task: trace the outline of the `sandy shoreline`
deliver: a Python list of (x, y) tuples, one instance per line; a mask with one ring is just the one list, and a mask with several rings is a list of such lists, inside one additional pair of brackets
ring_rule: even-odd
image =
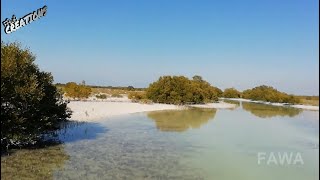
[[(178, 105), (160, 104), (155, 103), (153, 104), (148, 104), (134, 103), (130, 100), (126, 98), (116, 98), (114, 99), (109, 99), (106, 101), (95, 101), (91, 100), (87, 101), (70, 101), (68, 106), (73, 112), (70, 120), (81, 121), (86, 121), (90, 122), (102, 120), (114, 116), (134, 113), (155, 111), (168, 110), (176, 110), (183, 109), (189, 107), (205, 108), (226, 109), (233, 109), (237, 105), (224, 102), (203, 104), (198, 105), (176, 106)], [(247, 102), (260, 103), (272, 105), (277, 106), (285, 106), (303, 109), (319, 111), (319, 106), (295, 105), (287, 105), (280, 103), (272, 103), (260, 101), (254, 101), (246, 99), (236, 98), (220, 98), (222, 99)]]
[(224, 109), (232, 109), (237, 107), (235, 106), (237, 105), (223, 102), (218, 102), (220, 103), (211, 103), (203, 104), (189, 105), (188, 107), (206, 108)]
[(245, 102), (259, 103), (271, 105), (278, 106), (283, 106), (297, 108), (301, 109), (310, 110), (319, 111), (319, 106), (303, 105), (287, 105), (283, 103), (275, 103), (260, 101), (256, 101), (247, 99), (237, 98), (221, 98), (223, 101), (223, 99), (228, 100), (240, 101)]
[(161, 104), (144, 104), (128, 102), (115, 102), (83, 101), (71, 101), (68, 105), (69, 108), (73, 111), (72, 115), (70, 119), (72, 120), (79, 121), (99, 121), (99, 120), (118, 115), (128, 114), (133, 113), (153, 111), (166, 110), (171, 110), (182, 109), (182, 107), (177, 106), (173, 105)]
[[(168, 110), (177, 110), (187, 108), (186, 106), (182, 106), (163, 104), (156, 104), (158, 103), (150, 104), (144, 104), (122, 101), (114, 102), (98, 101), (70, 101), (68, 106), (73, 112), (70, 120), (81, 121), (86, 121), (90, 122), (97, 121), (110, 117), (114, 116), (134, 113), (145, 112), (155, 111)], [(212, 108), (232, 108), (236, 105), (222, 102), (220, 103), (213, 103), (202, 105), (193, 105), (187, 107)]]

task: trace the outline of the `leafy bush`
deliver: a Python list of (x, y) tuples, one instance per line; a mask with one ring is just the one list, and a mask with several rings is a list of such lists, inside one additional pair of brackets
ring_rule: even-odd
[(142, 99), (138, 101), (140, 102), (138, 103), (147, 104), (153, 104), (152, 100), (146, 99)]
[(117, 93), (112, 93), (111, 97), (122, 98), (123, 96), (121, 94)]
[(130, 92), (128, 96), (128, 98), (132, 100), (132, 102), (137, 102), (145, 104), (151, 104), (153, 103), (152, 100), (151, 100), (146, 97), (146, 93), (145, 92), (141, 92), (133, 91), (135, 92)]
[(223, 97), (228, 98), (239, 98), (241, 95), (241, 93), (237, 90), (234, 88), (227, 88), (223, 93)]
[(216, 87), (213, 87), (214, 90), (218, 97), (222, 97), (223, 95), (223, 91), (220, 89)]
[(254, 88), (243, 91), (242, 96), (243, 98), (255, 100), (259, 100), (263, 101), (272, 102), (287, 103), (294, 104), (299, 103), (300, 100), (294, 96), (293, 95), (289, 95), (283, 92), (281, 92), (277, 90), (270, 86), (263, 85)]
[(67, 107), (67, 103), (62, 99), (62, 95), (53, 84), (53, 77), (49, 72), (40, 71), (36, 64), (34, 64), (35, 56), (27, 49), (22, 49), (18, 43), (6, 43), (2, 42), (1, 45), (1, 144), (2, 150), (11, 145), (23, 145), (35, 143), (36, 141), (41, 139), (41, 134), (50, 132), (59, 128), (59, 123), (70, 117), (71, 113)]
[(130, 92), (128, 96), (129, 99), (136, 100), (146, 99), (146, 95), (145, 92), (141, 92), (133, 91), (134, 92)]
[(107, 95), (103, 94), (99, 94), (95, 96), (99, 99), (107, 99)]
[(127, 89), (127, 90), (132, 91), (136, 89), (132, 86), (128, 86)]
[(164, 76), (159, 78), (159, 80), (149, 85), (146, 91), (146, 97), (154, 102), (160, 103), (175, 104), (189, 104), (187, 103), (196, 104), (216, 101), (218, 100), (218, 94), (215, 88), (211, 86), (208, 82), (204, 81), (200, 76), (196, 76), (191, 80), (183, 76)]
[(88, 98), (91, 93), (91, 88), (86, 86), (84, 83), (80, 84), (79, 85), (74, 82), (68, 82), (65, 87), (64, 90), (66, 92), (66, 96), (73, 98), (77, 98), (81, 99), (84, 98)]

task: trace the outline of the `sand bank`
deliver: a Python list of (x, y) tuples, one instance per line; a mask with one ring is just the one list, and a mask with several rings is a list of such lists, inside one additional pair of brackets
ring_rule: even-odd
[(72, 115), (70, 119), (72, 120), (79, 121), (96, 121), (117, 115), (128, 114), (133, 113), (164, 110), (169, 110), (182, 109), (182, 107), (173, 105), (161, 104), (144, 104), (128, 102), (115, 102), (81, 101), (71, 101), (68, 105), (69, 108), (73, 111)]
[(222, 98), (220, 99), (230, 100), (246, 102), (259, 103), (272, 105), (277, 106), (283, 106), (297, 108), (308, 110), (320, 111), (319, 110), (319, 106), (303, 105), (290, 105), (283, 103), (275, 103), (260, 101), (256, 101), (247, 99), (237, 98)]
[[(97, 121), (108, 118), (113, 116), (133, 113), (144, 112), (164, 110), (175, 110), (184, 109), (189, 106), (182, 106), (163, 104), (156, 104), (158, 103), (150, 104), (144, 104), (129, 102), (117, 102), (113, 101), (113, 102), (107, 101), (109, 102), (103, 101), (71, 101), (67, 106), (73, 111), (72, 115), (70, 119), (77, 121)], [(202, 105), (191, 105), (192, 107), (205, 108), (234, 108), (236, 105), (222, 102), (220, 103), (213, 103)]]
[(218, 102), (220, 103), (213, 103), (203, 104), (189, 105), (189, 107), (205, 108), (209, 108), (222, 109), (232, 109), (237, 107), (235, 106), (237, 105), (228, 103), (222, 102)]

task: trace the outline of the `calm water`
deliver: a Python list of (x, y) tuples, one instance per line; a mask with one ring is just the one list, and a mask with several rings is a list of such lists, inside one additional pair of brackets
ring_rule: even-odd
[[(208, 179), (229, 180), (233, 179), (244, 180), (274, 180), (278, 179), (285, 180), (311, 180), (319, 178), (318, 164), (319, 160), (319, 115), (317, 111), (304, 111), (296, 109), (249, 103), (238, 103), (238, 107), (233, 110), (219, 110), (197, 109), (141, 113), (113, 118), (99, 123), (77, 123), (73, 122), (66, 125), (66, 129), (60, 132), (59, 137), (63, 144), (35, 150), (20, 150), (7, 157), (1, 157), (1, 177), (6, 179), (106, 179)], [(298, 154), (302, 160), (295, 164), (286, 162), (281, 165), (278, 153), (282, 156), (286, 153), (293, 155), (292, 162)], [(265, 160), (258, 161), (258, 152), (265, 153)], [(267, 162), (273, 152), (278, 165), (273, 161)]]

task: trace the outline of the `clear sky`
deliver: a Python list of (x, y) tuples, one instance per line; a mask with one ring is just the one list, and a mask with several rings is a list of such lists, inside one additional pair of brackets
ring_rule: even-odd
[(37, 0), (20, 1), (16, 0), (1, 0), (1, 21), (14, 15), (19, 18), (47, 4), (48, 10), (46, 16), (10, 34), (5, 34), (1, 23), (1, 39), (6, 42), (19, 41), (22, 45), (30, 48), (37, 56), (36, 62), (41, 69), (52, 72), (55, 82), (64, 83), (70, 81), (80, 82), (84, 80), (91, 85), (103, 85), (145, 87), (163, 75), (184, 75), (191, 78), (195, 74), (200, 75), (213, 85), (223, 89), (230, 87), (234, 87), (241, 90), (264, 84), (273, 86), (282, 91), (290, 93), (308, 95), (319, 95), (319, 2), (315, 0), (230, 0), (226, 1), (202, 0), (96, 0), (85, 1), (75, 0), (49, 0), (45, 1)]

